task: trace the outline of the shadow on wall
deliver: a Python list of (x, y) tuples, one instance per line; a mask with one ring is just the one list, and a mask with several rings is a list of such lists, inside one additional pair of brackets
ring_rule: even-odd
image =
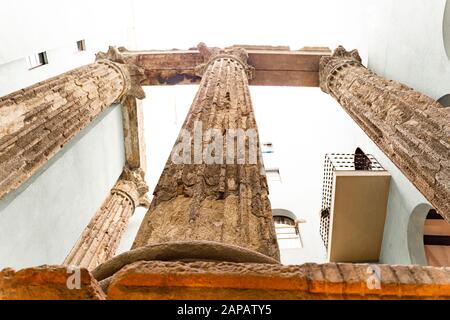
[(424, 227), (426, 218), (429, 212), (432, 207), (428, 204), (423, 203), (416, 206), (413, 210), (409, 218), (407, 234), (408, 248), (411, 261), (411, 264), (420, 265), (428, 265), (427, 259), (425, 254), (424, 237)]
[(447, 57), (450, 61), (450, 1), (448, 0), (447, 0), (444, 12), (443, 23), (443, 40), (445, 49), (447, 56)]
[(447, 94), (443, 96), (439, 99), (436, 101), (438, 102), (444, 107), (450, 107), (450, 94)]

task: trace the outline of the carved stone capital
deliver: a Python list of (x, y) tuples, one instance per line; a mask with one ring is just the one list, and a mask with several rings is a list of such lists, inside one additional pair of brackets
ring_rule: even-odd
[(129, 168), (125, 167), (118, 181), (113, 189), (115, 191), (122, 192), (126, 194), (134, 204), (135, 207), (141, 206), (149, 208), (149, 201), (147, 195), (149, 189), (145, 181), (145, 172), (141, 169), (130, 170)]
[(320, 61), (319, 67), (320, 89), (326, 93), (330, 94), (329, 84), (333, 79), (337, 72), (346, 66), (355, 65), (363, 67), (361, 58), (357, 50), (347, 51), (343, 46), (339, 46), (334, 52), (331, 56), (323, 56)]
[(208, 47), (202, 42), (198, 44), (197, 48), (199, 51), (201, 56), (203, 57), (204, 63), (203, 63), (196, 67), (195, 72), (197, 75), (202, 76), (210, 64), (212, 64), (215, 60), (223, 58), (227, 58), (232, 59), (240, 63), (246, 72), (247, 76), (249, 80), (253, 77), (254, 68), (248, 64), (248, 55), (247, 51), (243, 48), (237, 47), (231, 47), (223, 49), (215, 47)]
[(133, 64), (127, 63), (122, 53), (127, 50), (122, 47), (120, 52), (116, 47), (110, 46), (106, 53), (100, 52), (96, 54), (96, 61), (112, 64), (120, 71), (124, 79), (125, 87), (123, 92), (118, 101), (122, 103), (126, 96), (130, 96), (134, 97), (138, 99), (145, 99), (145, 93), (140, 83), (145, 78), (145, 74), (143, 69)]

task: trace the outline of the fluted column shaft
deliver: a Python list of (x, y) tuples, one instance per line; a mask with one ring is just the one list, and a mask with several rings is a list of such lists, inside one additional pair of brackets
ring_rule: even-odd
[[(232, 129), (251, 130), (256, 133), (256, 144), (259, 149), (256, 123), (249, 92), (248, 79), (250, 68), (247, 64), (247, 53), (242, 49), (219, 50), (200, 46), (200, 50), (206, 62), (197, 69), (203, 76), (197, 93), (175, 145), (183, 143), (183, 131), (191, 133), (190, 147), (192, 147), (191, 163), (176, 164), (169, 158), (154, 192), (154, 196), (151, 206), (142, 223), (134, 243), (133, 249), (147, 245), (175, 241), (206, 240), (239, 246), (253, 250), (279, 260), (279, 252), (274, 229), (266, 179), (259, 155), (254, 163), (249, 163), (249, 139), (245, 143), (246, 163), (239, 162), (243, 154), (235, 151), (231, 162), (226, 160), (227, 152), (231, 146), (225, 138), (226, 132)], [(215, 158), (223, 160), (208, 164), (198, 160), (195, 131), (200, 130), (202, 141), (200, 147), (204, 153), (210, 141), (206, 137), (207, 131), (215, 128), (223, 140), (223, 154), (216, 150)]]
[(123, 173), (100, 208), (97, 211), (73, 248), (64, 261), (64, 265), (73, 265), (93, 269), (98, 265), (106, 261), (114, 256), (129, 220), (138, 206), (145, 205), (145, 195), (148, 189), (144, 181), (144, 175), (142, 171), (138, 170), (133, 171), (125, 169)]
[(144, 97), (143, 91), (139, 86), (139, 70), (134, 66), (113, 62), (106, 57), (94, 63), (81, 67), (0, 98), (0, 198), (9, 192), (17, 188), (40, 168), (81, 130), (94, 120), (103, 110), (115, 102), (119, 102), (129, 95), (140, 98)]
[(363, 66), (357, 51), (348, 52), (340, 46), (331, 57), (322, 57), (320, 71), (320, 84), (323, 91), (333, 96), (356, 122), (377, 145), (446, 219), (450, 222), (450, 108), (444, 108), (434, 100), (398, 82), (384, 79)]

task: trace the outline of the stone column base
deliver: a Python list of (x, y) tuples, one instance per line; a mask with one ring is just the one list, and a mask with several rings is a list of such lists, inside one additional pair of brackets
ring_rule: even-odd
[(68, 283), (74, 284), (74, 273), (62, 266), (44, 266), (16, 271), (7, 268), (0, 272), (0, 299), (59, 299), (63, 300), (74, 299), (124, 299), (128, 300), (141, 299), (153, 300), (178, 299), (197, 299), (246, 300), (271, 299), (288, 300), (309, 299), (450, 299), (450, 268), (356, 264), (308, 264), (292, 266), (284, 266), (279, 264), (207, 261), (138, 261), (127, 265), (110, 277), (107, 285), (103, 291), (91, 273), (85, 269), (79, 269), (79, 288), (69, 288)]
[(358, 264), (306, 264), (298, 266), (284, 266), (277, 264), (214, 262), (144, 261), (140, 261), (127, 266), (113, 276), (107, 290), (107, 299), (212, 299), (229, 300), (256, 299), (286, 300), (309, 299), (450, 299), (450, 269), (413, 266), (397, 266), (379, 265), (380, 278), (378, 283), (372, 279), (374, 275), (367, 271), (372, 270), (370, 265)]

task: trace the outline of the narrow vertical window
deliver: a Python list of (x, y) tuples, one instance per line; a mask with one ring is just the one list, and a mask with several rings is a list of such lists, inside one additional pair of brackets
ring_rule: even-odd
[(273, 209), (273, 217), (277, 239), (280, 249), (285, 249), (302, 248), (303, 244), (299, 229), (299, 223), (305, 223), (306, 221), (302, 219), (297, 219), (293, 213), (287, 210), (283, 209)]
[(77, 46), (77, 50), (78, 52), (85, 51), (86, 49), (85, 40), (80, 40), (76, 42)]

